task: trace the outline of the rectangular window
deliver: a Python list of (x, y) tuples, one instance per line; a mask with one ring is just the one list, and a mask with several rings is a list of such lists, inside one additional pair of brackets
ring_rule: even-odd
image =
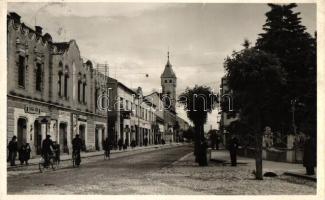
[(21, 56), (19, 56), (18, 69), (18, 85), (22, 87), (25, 87), (25, 57)]
[(129, 103), (127, 99), (126, 102), (126, 110), (129, 110)]

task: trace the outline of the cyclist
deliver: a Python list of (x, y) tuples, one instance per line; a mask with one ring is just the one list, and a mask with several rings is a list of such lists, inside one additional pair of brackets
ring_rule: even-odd
[(76, 134), (75, 138), (72, 141), (73, 151), (73, 155), (76, 155), (76, 165), (79, 166), (81, 162), (80, 152), (82, 148), (83, 144), (82, 140), (81, 139), (80, 137), (79, 139), (79, 134)]
[(52, 149), (54, 149), (53, 141), (49, 138), (51, 137), (50, 135), (46, 135), (46, 140), (45, 138), (42, 142), (42, 155), (44, 159), (45, 163), (44, 161), (44, 167), (47, 167), (48, 166), (50, 157), (53, 155)]
[(109, 139), (107, 136), (104, 142), (104, 145), (105, 155), (108, 159), (110, 156), (110, 151), (111, 145), (109, 141)]

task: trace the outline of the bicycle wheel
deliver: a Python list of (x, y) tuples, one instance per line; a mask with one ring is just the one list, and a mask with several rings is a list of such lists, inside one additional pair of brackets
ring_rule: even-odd
[(56, 162), (54, 158), (50, 158), (50, 161), (49, 162), (52, 169), (54, 172), (56, 169)]

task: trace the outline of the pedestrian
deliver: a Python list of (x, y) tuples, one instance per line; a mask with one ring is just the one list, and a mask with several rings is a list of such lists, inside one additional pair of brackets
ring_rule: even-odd
[(216, 150), (219, 150), (220, 136), (218, 134), (216, 137)]
[(9, 152), (8, 161), (10, 161), (10, 165), (12, 166), (16, 166), (15, 161), (17, 154), (18, 146), (17, 141), (17, 137), (15, 136), (13, 136), (11, 141), (9, 143), (7, 149), (8, 147)]
[(236, 166), (237, 164), (237, 154), (238, 144), (238, 140), (235, 135), (233, 135), (229, 143), (228, 149), (229, 149), (231, 161), (231, 166)]
[(123, 150), (126, 150), (128, 145), (128, 140), (126, 138), (125, 141), (123, 145)]
[(165, 140), (163, 138), (161, 141), (162, 146), (163, 145), (165, 144)]
[(118, 141), (118, 145), (120, 152), (122, 150), (123, 142), (122, 138), (121, 137)]
[(314, 175), (315, 173), (314, 168), (316, 165), (316, 143), (314, 138), (309, 135), (307, 135), (306, 138), (304, 145), (303, 163), (303, 165), (306, 169), (306, 174), (309, 175)]
[(19, 150), (19, 157), (20, 163), (22, 166), (25, 162), (27, 166), (28, 164), (28, 160), (30, 159), (30, 155), (31, 149), (29, 143), (26, 143), (24, 141), (20, 149)]
[(54, 149), (53, 140), (52, 142), (51, 137), (50, 135), (46, 135), (46, 140), (45, 138), (42, 142), (42, 155), (44, 159), (45, 163), (44, 161), (44, 166), (46, 167), (48, 166), (50, 157), (54, 154), (53, 153), (52, 149)]
[(148, 138), (146, 136), (144, 139), (144, 146), (147, 146), (148, 144)]
[(58, 165), (60, 164), (60, 144), (59, 144), (55, 141), (53, 141), (53, 145), (54, 147), (53, 152), (54, 150), (55, 160), (56, 160)]
[(136, 140), (135, 142), (134, 138), (131, 142), (131, 147), (132, 149), (135, 148), (136, 144)]
[(108, 137), (107, 136), (104, 142), (104, 149), (106, 157), (108, 157), (109, 159), (110, 155), (110, 149), (111, 147), (110, 142)]
[(77, 166), (79, 166), (81, 162), (81, 157), (80, 153), (83, 147), (84, 146), (83, 141), (79, 136), (79, 134), (76, 134), (74, 140), (73, 138), (72, 143), (73, 155), (76, 155), (75, 162)]

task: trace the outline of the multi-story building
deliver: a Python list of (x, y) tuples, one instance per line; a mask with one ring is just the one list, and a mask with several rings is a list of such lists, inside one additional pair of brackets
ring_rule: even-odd
[(8, 62), (7, 87), (8, 91), (7, 96), (8, 111), (7, 118), (7, 135), (9, 141), (14, 134), (18, 139), (18, 146), (25, 142), (30, 143), (32, 150), (32, 155), (40, 154), (41, 144), (46, 134), (52, 135), (52, 139), (58, 142), (63, 152), (71, 152), (71, 140), (78, 133), (84, 141), (86, 150), (100, 150), (102, 138), (105, 136), (106, 116), (102, 113), (96, 111), (92, 97), (96, 87), (95, 83), (101, 80), (100, 76), (94, 71), (90, 61), (84, 63), (80, 56), (80, 51), (75, 41), (60, 43), (53, 42), (49, 33), (43, 34), (41, 27), (37, 26), (33, 29), (20, 22), (20, 16), (15, 13), (9, 13), (7, 20), (7, 57)]
[(144, 101), (148, 102), (151, 106), (154, 112), (155, 117), (156, 121), (154, 123), (154, 134), (153, 139), (155, 144), (160, 144), (162, 140), (164, 137), (165, 126), (164, 113), (165, 112), (164, 108), (164, 104), (161, 98), (161, 94), (157, 92), (154, 92), (144, 97)]
[(151, 105), (147, 102), (143, 101), (143, 97), (142, 90), (140, 87), (135, 90), (129, 88), (122, 83), (112, 78), (109, 78), (108, 84), (110, 100), (109, 101), (109, 121), (111, 122), (111, 126), (109, 127), (112, 139), (116, 145), (118, 140), (122, 139), (123, 143), (129, 145), (132, 140), (135, 140), (137, 145), (142, 146), (146, 138), (148, 139), (148, 144), (153, 144), (153, 127), (152, 125), (155, 120), (155, 116), (152, 109)]

